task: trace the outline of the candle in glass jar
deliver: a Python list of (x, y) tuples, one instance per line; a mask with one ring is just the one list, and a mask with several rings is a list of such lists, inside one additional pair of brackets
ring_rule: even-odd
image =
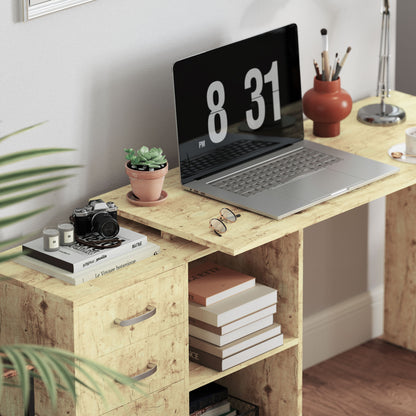
[(63, 223), (58, 225), (59, 235), (59, 244), (62, 246), (71, 245), (74, 241), (74, 226), (71, 224), (67, 223)]
[(44, 250), (47, 251), (55, 251), (59, 250), (59, 232), (56, 228), (52, 227), (45, 227), (43, 230), (43, 242)]

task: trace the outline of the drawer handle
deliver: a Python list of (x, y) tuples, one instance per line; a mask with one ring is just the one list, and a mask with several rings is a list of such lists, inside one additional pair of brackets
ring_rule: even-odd
[(133, 325), (148, 319), (154, 315), (155, 315), (156, 311), (156, 307), (149, 305), (148, 305), (145, 310), (144, 312), (137, 316), (130, 319), (124, 320), (118, 319), (118, 318), (114, 320), (115, 324), (123, 327)]
[(135, 381), (137, 381), (142, 380), (154, 374), (157, 370), (157, 364), (152, 363), (148, 363), (147, 368), (144, 372), (133, 377), (130, 377)]

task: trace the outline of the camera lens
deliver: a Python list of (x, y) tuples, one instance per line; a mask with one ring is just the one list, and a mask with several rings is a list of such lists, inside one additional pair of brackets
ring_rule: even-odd
[(94, 215), (92, 219), (92, 231), (97, 232), (104, 237), (109, 238), (116, 237), (119, 232), (119, 226), (117, 222), (109, 213), (105, 212), (101, 212)]

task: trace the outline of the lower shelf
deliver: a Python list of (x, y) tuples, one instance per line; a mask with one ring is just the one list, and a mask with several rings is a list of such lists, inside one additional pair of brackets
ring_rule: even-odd
[(234, 367), (222, 372), (219, 372), (200, 365), (191, 361), (189, 364), (189, 392), (204, 385), (222, 378), (241, 369), (249, 366), (288, 349), (297, 346), (299, 343), (299, 339), (292, 337), (285, 337), (284, 344), (280, 347), (260, 355)]

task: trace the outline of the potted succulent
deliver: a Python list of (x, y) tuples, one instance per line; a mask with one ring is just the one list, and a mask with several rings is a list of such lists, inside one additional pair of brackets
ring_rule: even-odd
[(124, 149), (127, 161), (125, 165), (126, 172), (129, 178), (134, 196), (143, 202), (150, 202), (157, 201), (161, 198), (164, 178), (168, 170), (168, 164), (162, 149), (154, 147), (149, 149), (147, 146), (143, 146), (137, 151), (130, 149)]

